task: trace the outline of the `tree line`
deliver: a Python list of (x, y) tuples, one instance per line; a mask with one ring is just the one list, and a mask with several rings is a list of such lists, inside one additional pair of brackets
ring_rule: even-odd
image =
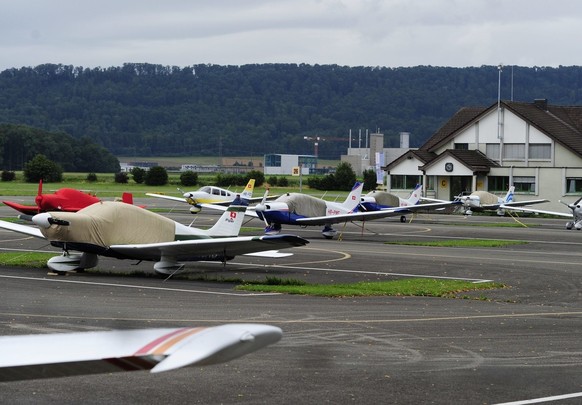
[[(335, 140), (319, 142), (319, 156), (336, 160), (347, 149), (349, 128), (354, 138), (359, 129), (385, 133), (385, 147), (398, 147), (400, 132), (410, 132), (411, 147), (419, 147), (462, 106), (488, 106), (496, 102), (498, 95), (498, 80), (501, 79), (501, 98), (530, 102), (537, 98), (547, 98), (551, 104), (576, 105), (582, 104), (582, 67), (504, 67), (501, 76), (496, 65), (464, 68), (421, 66), (407, 68), (351, 67), (334, 65), (266, 64), (227, 66), (201, 64), (184, 67), (129, 63), (118, 67), (87, 68), (56, 64), (8, 69), (0, 72), (0, 123), (23, 124), (53, 133), (68, 134), (83, 144), (88, 139), (118, 156), (214, 156), (261, 155), (267, 153), (313, 154), (313, 144), (303, 137), (329, 137)], [(17, 162), (21, 150), (8, 157), (8, 162)]]

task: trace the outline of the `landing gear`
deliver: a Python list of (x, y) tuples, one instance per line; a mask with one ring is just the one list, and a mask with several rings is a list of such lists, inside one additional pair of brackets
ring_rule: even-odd
[(403, 223), (407, 222), (406, 221), (406, 216), (402, 215), (400, 218), (400, 222)]
[(269, 224), (269, 225), (265, 227), (265, 234), (270, 235), (275, 235), (280, 233), (282, 228), (280, 223), (274, 223), (273, 224)]
[(47, 265), (51, 271), (61, 275), (71, 271), (82, 271), (87, 268), (95, 267), (98, 263), (98, 256), (90, 253), (72, 254), (65, 250), (61, 256), (55, 256), (48, 260)]
[(326, 225), (322, 231), (322, 235), (327, 239), (332, 239), (337, 233), (338, 232), (331, 227), (332, 226)]

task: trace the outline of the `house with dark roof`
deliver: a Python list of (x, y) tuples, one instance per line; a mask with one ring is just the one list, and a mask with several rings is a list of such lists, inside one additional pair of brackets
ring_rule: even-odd
[(412, 189), (414, 185), (422, 182), (426, 195), (441, 199), (452, 199), (463, 192), (482, 190), (501, 195), (505, 194), (511, 185), (515, 185), (517, 198), (529, 199), (533, 197), (551, 200), (543, 208), (557, 210), (563, 210), (558, 200), (573, 200), (582, 194), (582, 106), (559, 106), (549, 104), (547, 100), (541, 99), (532, 103), (501, 101), (484, 108), (465, 107), (461, 109), (418, 149), (408, 151), (384, 167), (387, 173), (387, 189), (393, 191)]

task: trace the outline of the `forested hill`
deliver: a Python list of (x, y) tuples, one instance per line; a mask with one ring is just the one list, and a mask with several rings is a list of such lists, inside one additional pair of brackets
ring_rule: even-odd
[[(147, 64), (126, 64), (120, 67), (90, 68), (48, 64), (35, 67), (10, 69), (0, 72), (0, 123), (26, 124), (46, 131), (65, 132), (77, 138), (89, 137), (117, 155), (149, 156), (172, 155), (259, 155), (265, 153), (313, 153), (313, 143), (303, 140), (304, 136), (346, 138), (345, 142), (335, 140), (319, 143), (320, 158), (336, 158), (346, 150), (349, 128), (356, 135), (359, 129), (374, 131), (378, 128), (385, 134), (385, 147), (398, 146), (398, 134), (403, 131), (411, 133), (411, 146), (418, 147), (462, 106), (488, 106), (496, 102), (498, 91), (498, 66), (458, 68), (421, 66), (408, 68), (347, 67), (331, 65), (262, 64), (237, 66), (199, 65), (176, 67)], [(537, 68), (505, 67), (501, 75), (501, 98), (529, 102), (537, 98), (547, 98), (551, 104), (582, 105), (582, 67)]]

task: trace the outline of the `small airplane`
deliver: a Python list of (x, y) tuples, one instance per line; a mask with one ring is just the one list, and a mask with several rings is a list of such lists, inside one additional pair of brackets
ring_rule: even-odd
[[(412, 212), (425, 209), (433, 209), (450, 205), (454, 202), (440, 202), (432, 204), (425, 204), (407, 205), (395, 207), (387, 207), (375, 210), (363, 211), (358, 210), (363, 201), (361, 195), (363, 183), (356, 182), (349, 195), (343, 203), (331, 202), (311, 196), (299, 193), (288, 193), (269, 203), (263, 202), (255, 206), (255, 212), (258, 217), (265, 222), (267, 234), (276, 234), (281, 231), (281, 224), (285, 224), (305, 226), (314, 225), (325, 225), (322, 234), (326, 239), (331, 239), (338, 232), (332, 228), (333, 224), (351, 221), (362, 221), (378, 219), (406, 214)], [(418, 187), (413, 193), (413, 197), (409, 200), (410, 204), (413, 202), (419, 191)], [(366, 202), (371, 203), (371, 197)]]
[[(183, 193), (183, 197), (178, 197), (155, 193), (146, 193), (148, 196), (180, 202), (185, 202), (191, 205), (190, 212), (196, 214), (200, 212), (204, 204), (208, 204), (228, 206), (236, 197), (239, 194), (228, 190), (213, 186), (205, 186), (195, 191), (184, 192), (183, 190), (179, 189), (178, 190)], [(249, 203), (261, 202), (261, 197), (250, 198)]]
[(525, 212), (541, 214), (545, 214), (563, 217), (568, 218), (572, 218), (572, 220), (566, 223), (566, 229), (569, 230), (574, 229), (578, 230), (582, 230), (582, 197), (571, 204), (566, 203), (560, 200), (559, 202), (565, 205), (572, 210), (571, 214), (567, 213), (550, 211), (518, 207), (506, 206), (502, 206), (503, 209)]
[[(426, 209), (427, 210), (435, 210), (444, 208), (451, 205), (455, 205), (457, 202), (448, 202), (444, 201), (425, 204), (421, 204), (422, 185), (418, 184), (411, 193), (408, 198), (405, 199), (391, 193), (375, 190), (370, 192), (361, 198), (360, 209), (362, 211), (377, 211), (390, 210), (394, 208), (410, 208), (410, 212)], [(405, 215), (401, 215), (400, 220), (402, 223), (406, 222), (406, 217)], [(406, 213), (406, 211), (402, 211), (402, 214)]]
[[(246, 188), (241, 198), (237, 198), (210, 229), (204, 230), (184, 225), (163, 216), (133, 205), (111, 201), (102, 201), (82, 209), (75, 213), (67, 212), (47, 212), (34, 215), (31, 219), (39, 228), (0, 220), (0, 228), (9, 230), (48, 240), (53, 246), (62, 248), (63, 252), (61, 256), (52, 257), (47, 263), (48, 267), (57, 274), (94, 267), (98, 264), (98, 256), (103, 256), (123, 259), (155, 261), (154, 269), (157, 274), (171, 275), (181, 270), (185, 265), (178, 261), (196, 261), (209, 260), (226, 262), (238, 255), (250, 254), (261, 257), (282, 257), (291, 255), (272, 250), (306, 245), (309, 241), (294, 235), (238, 236), (248, 202), (244, 199), (252, 195)], [(69, 250), (81, 252), (72, 254)]]
[(202, 366), (226, 362), (252, 352), (279, 341), (283, 335), (280, 328), (267, 324), (221, 324), (215, 327), (155, 328), (145, 329), (63, 333), (5, 336), (0, 337), (0, 382), (131, 371), (148, 370), (152, 373), (162, 372), (188, 366)]
[(496, 211), (498, 215), (502, 216), (505, 215), (504, 207), (517, 207), (548, 202), (547, 199), (530, 200), (520, 201), (514, 201), (514, 195), (515, 187), (511, 186), (506, 195), (502, 198), (485, 191), (475, 191), (468, 195), (458, 197), (456, 200), (461, 202), (464, 215), (472, 215), (473, 212)]
[[(101, 201), (101, 200), (93, 195), (71, 188), (62, 188), (51, 194), (43, 194), (42, 191), (43, 186), (42, 179), (39, 183), (38, 192), (35, 201), (35, 205), (25, 205), (9, 201), (1, 201), (6, 205), (26, 215), (34, 215), (42, 212), (55, 211), (76, 212), (83, 208)], [(131, 193), (123, 193), (122, 201), (129, 204), (133, 204), (133, 198)]]

